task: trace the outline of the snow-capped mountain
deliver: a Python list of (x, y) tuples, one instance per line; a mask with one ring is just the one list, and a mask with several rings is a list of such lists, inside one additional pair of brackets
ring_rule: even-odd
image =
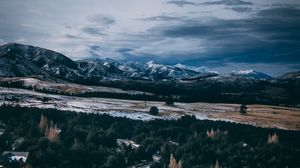
[(230, 74), (230, 75), (236, 77), (247, 78), (261, 80), (268, 80), (272, 79), (272, 77), (266, 74), (261, 72), (257, 72), (257, 71), (250, 69), (252, 70), (248, 70), (232, 71)]
[(120, 62), (110, 59), (105, 59), (103, 60), (98, 59), (94, 60), (86, 60), (78, 61), (78, 66), (81, 71), (89, 77), (102, 77), (120, 79), (134, 79), (153, 80), (176, 79), (187, 78), (191, 78), (201, 76), (205, 76), (209, 74), (216, 73), (205, 69), (199, 70), (197, 71), (187, 66), (183, 67), (168, 65), (159, 64), (152, 61), (150, 61), (144, 64), (137, 62), (130, 61), (126, 62)]
[(151, 61), (144, 64), (130, 61), (128, 62), (120, 62), (110, 59), (98, 59), (74, 61), (63, 55), (57, 52), (37, 47), (14, 43), (10, 43), (0, 47), (0, 65), (1, 67), (0, 76), (5, 77), (39, 75), (48, 78), (52, 77), (70, 80), (72, 81), (85, 80), (91, 80), (95, 81), (103, 79), (138, 79), (157, 80), (194, 77), (200, 76), (211, 72), (207, 71), (204, 69), (200, 70), (196, 70), (187, 66), (182, 66), (174, 65), (176, 66), (158, 64)]
[(190, 67), (182, 65), (183, 66), (177, 66), (180, 64), (172, 65), (166, 65), (158, 64), (152, 61), (150, 61), (145, 64), (145, 70), (143, 73), (143, 75), (148, 77), (148, 78), (157, 80), (158, 79), (172, 79), (177, 78), (175, 79), (188, 78), (193, 78), (201, 76), (205, 76), (208, 74), (215, 73), (208, 70), (196, 70)]
[(77, 63), (65, 56), (57, 52), (37, 47), (25, 45), (14, 43), (10, 43), (0, 47), (0, 76), (4, 77), (25, 76), (34, 75), (38, 75), (43, 76), (47, 78), (52, 77), (61, 78), (69, 80), (79, 80), (85, 77), (81, 74), (80, 75), (77, 65)]
[(291, 81), (298, 80), (299, 82), (300, 78), (300, 71), (295, 71), (297, 72), (290, 72), (283, 75), (278, 78), (278, 79), (283, 80), (293, 80)]
[[(210, 78), (218, 80), (230, 80), (234, 78), (256, 79), (261, 80), (268, 80), (273, 78), (263, 73), (252, 70), (238, 71), (234, 71), (228, 75), (225, 74), (226, 78), (214, 71), (210, 71), (207, 67), (197, 67), (180, 64), (172, 65), (165, 65), (156, 63), (151, 61), (144, 63), (130, 61), (126, 62), (120, 62), (110, 59), (94, 59), (74, 61), (63, 55), (57, 52), (37, 47), (13, 43), (0, 46), (0, 77), (7, 77), (24, 76), (37, 75), (42, 76), (46, 79), (53, 78), (63, 79), (77, 82), (88, 81), (98, 82), (103, 79), (111, 80), (118, 79), (124, 79), (159, 80), (171, 80), (175, 79), (196, 80), (206, 78)], [(211, 78), (216, 76), (220, 76), (217, 78)]]
[(121, 70), (117, 67), (119, 66), (117, 62), (112, 62), (114, 61), (95, 59), (97, 60), (85, 60), (77, 61), (78, 67), (80, 71), (80, 73), (84, 74), (86, 78), (91, 78), (95, 80), (99, 79), (108, 78), (115, 78), (113, 79), (122, 78), (124, 75), (124, 71)]
[(219, 73), (216, 71), (211, 71), (208, 67), (204, 66), (199, 67), (193, 66), (189, 66), (179, 63), (178, 63), (173, 66), (175, 67), (184, 69), (188, 69), (198, 72), (204, 72)]

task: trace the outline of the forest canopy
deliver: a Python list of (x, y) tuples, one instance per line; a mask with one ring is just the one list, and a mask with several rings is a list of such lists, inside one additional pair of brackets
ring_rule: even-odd
[[(16, 151), (26, 151), (30, 153), (27, 161), (26, 166), (31, 167), (41, 167), (45, 168), (56, 167), (80, 167), (105, 168), (114, 167), (118, 168), (131, 166), (143, 163), (149, 163), (153, 167), (167, 167), (171, 162), (180, 164), (183, 168), (195, 168), (215, 166), (217, 164), (221, 167), (300, 167), (300, 161), (298, 156), (300, 156), (300, 132), (275, 129), (257, 128), (253, 126), (219, 121), (198, 120), (193, 116), (184, 116), (178, 120), (167, 120), (139, 121), (123, 118), (112, 117), (107, 115), (79, 113), (52, 109), (45, 109), (18, 107), (14, 107), (3, 105), (0, 108), (0, 122), (6, 125), (5, 131), (0, 137), (0, 152), (12, 150), (13, 145)], [(118, 147), (117, 139), (127, 139), (140, 145), (135, 149), (126, 147), (121, 149)], [(157, 162), (152, 161), (154, 156), (158, 155), (162, 158)], [(8, 167), (16, 167), (16, 165), (5, 165)], [(21, 143), (15, 144), (21, 140), (22, 139)]]

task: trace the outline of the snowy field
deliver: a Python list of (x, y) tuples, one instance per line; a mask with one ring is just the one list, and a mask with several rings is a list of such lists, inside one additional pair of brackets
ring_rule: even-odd
[[(156, 119), (177, 119), (184, 115), (195, 115), (197, 119), (219, 120), (233, 122), (243, 123), (262, 127), (266, 127), (296, 130), (300, 130), (300, 109), (274, 106), (260, 105), (248, 105), (248, 115), (243, 115), (239, 114), (239, 110), (240, 104), (205, 103), (175, 103), (175, 106), (167, 106), (164, 102), (148, 101), (146, 103), (142, 101), (115, 99), (101, 98), (88, 98), (69, 96), (55, 95), (42, 93), (21, 89), (0, 87), (0, 104), (6, 103), (7, 104), (18, 105), (26, 107), (53, 108), (63, 110), (68, 110), (77, 112), (92, 113), (105, 113), (111, 115), (111, 116), (124, 117), (137, 120), (144, 120), (144, 121)], [(157, 106), (159, 109), (159, 115), (155, 116), (149, 114), (149, 110), (151, 106)]]
[(42, 90), (44, 89), (48, 91), (62, 92), (72, 94), (89, 93), (93, 92), (93, 93), (97, 92), (108, 93), (127, 94), (132, 95), (144, 95), (153, 96), (153, 94), (151, 93), (138, 91), (130, 90), (125, 90), (116, 88), (101, 86), (90, 86), (71, 83), (58, 83), (45, 81), (34, 78), (28, 77), (14, 77), (12, 78), (0, 78), (0, 81), (5, 82), (18, 82), (22, 83), (24, 87), (32, 87), (36, 89), (37, 90)]

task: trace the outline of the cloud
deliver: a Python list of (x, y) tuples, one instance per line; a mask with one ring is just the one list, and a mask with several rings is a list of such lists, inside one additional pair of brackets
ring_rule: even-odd
[(95, 45), (93, 44), (88, 46), (88, 51), (91, 56), (100, 56), (99, 53), (100, 50), (101, 52), (101, 47), (99, 45)]
[(284, 63), (288, 64), (295, 63), (300, 63), (300, 48), (296, 46), (300, 46), (300, 10), (296, 8), (269, 8), (271, 9), (262, 10), (248, 18), (240, 19), (222, 19), (214, 17), (204, 19), (198, 18), (182, 20), (183, 21), (173, 24), (163, 24), (148, 30), (148, 34), (159, 38), (152, 40), (142, 41), (138, 44), (146, 44), (130, 51), (130, 55), (142, 56), (157, 55), (154, 58), (160, 61), (171, 62), (174, 60), (181, 61), (188, 64), (204, 64), (210, 66), (222, 66), (224, 62), (241, 63)]
[(111, 16), (97, 15), (92, 15), (94, 16), (89, 16), (88, 19), (89, 21), (94, 22), (98, 24), (106, 25), (110, 25), (115, 23), (115, 19)]
[(66, 33), (65, 37), (71, 39), (83, 39), (80, 37), (75, 35), (67, 34)]
[[(191, 65), (204, 65), (219, 68), (226, 65), (235, 65), (240, 66), (244, 64), (267, 65), (272, 64), (285, 66), (291, 68), (297, 68), (300, 63), (299, 41), (300, 37), (299, 1), (282, 1), (266, 0), (262, 1), (254, 0), (158, 0), (146, 1), (134, 0), (126, 1), (113, 0), (109, 1), (101, 0), (91, 0), (87, 3), (79, 0), (72, 0), (72, 3), (65, 1), (53, 0), (57, 2), (28, 0), (24, 1), (10, 0), (0, 2), (0, 43), (21, 41), (26, 44), (30, 44), (59, 51), (73, 59), (82, 59), (88, 57), (107, 58), (142, 61), (152, 60), (163, 63), (172, 64), (178, 62)], [(22, 6), (22, 10), (18, 9)]]
[(167, 15), (160, 15), (158, 16), (148, 17), (140, 19), (138, 20), (147, 21), (181, 21), (186, 18), (184, 17), (169, 16)]
[(176, 5), (180, 7), (183, 7), (187, 5), (199, 6), (204, 5), (221, 5), (232, 6), (249, 5), (253, 5), (253, 3), (251, 2), (240, 0), (225, 0), (213, 1), (209, 1), (200, 3), (190, 2), (192, 1), (179, 0), (176, 0), (172, 1), (168, 1), (167, 4), (171, 4)]
[(218, 1), (211, 1), (200, 3), (198, 4), (201, 5), (223, 5), (232, 6), (247, 5), (253, 5), (253, 3), (251, 2), (239, 0), (222, 0)]
[(87, 19), (90, 23), (89, 23), (84, 27), (80, 30), (85, 33), (94, 36), (103, 36), (107, 35), (106, 32), (106, 30), (110, 28), (116, 22), (114, 18), (112, 16), (98, 15), (91, 15), (93, 16), (88, 16)]
[(88, 34), (91, 35), (96, 35), (105, 36), (106, 34), (104, 32), (105, 29), (101, 27), (86, 27), (82, 28), (82, 30), (83, 32)]
[(227, 9), (234, 10), (232, 11), (239, 12), (251, 12), (252, 10), (252, 8), (248, 7), (233, 7), (229, 8), (225, 8)]
[(171, 4), (176, 5), (180, 7), (184, 7), (186, 5), (196, 5), (198, 4), (193, 2), (182, 0), (175, 0), (171, 1), (168, 1), (167, 4)]

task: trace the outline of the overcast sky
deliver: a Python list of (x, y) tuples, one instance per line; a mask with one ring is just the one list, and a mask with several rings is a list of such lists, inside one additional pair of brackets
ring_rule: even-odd
[(0, 0), (0, 44), (11, 42), (34, 45), (58, 51), (75, 60), (89, 58), (110, 58), (118, 60), (125, 60), (146, 61), (153, 60), (158, 63), (173, 64), (179, 63), (196, 66), (206, 66), (210, 69), (225, 72), (242, 69), (253, 69), (265, 72), (271, 75), (278, 75), (288, 71), (300, 70), (300, 0), (294, 0), (158, 0)]

